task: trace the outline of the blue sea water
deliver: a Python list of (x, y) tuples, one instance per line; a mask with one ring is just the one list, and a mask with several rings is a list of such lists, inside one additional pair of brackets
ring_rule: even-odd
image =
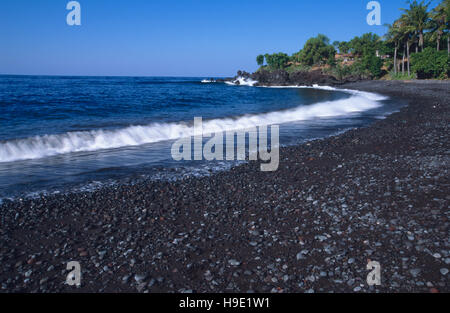
[(0, 76), (0, 199), (31, 196), (40, 194), (92, 189), (102, 185), (145, 178), (150, 179), (174, 179), (188, 175), (206, 175), (217, 170), (225, 170), (236, 163), (223, 161), (173, 161), (170, 152), (171, 144), (174, 140), (184, 136), (192, 126), (194, 117), (202, 117), (206, 130), (229, 130), (261, 125), (280, 125), (280, 145), (298, 144), (307, 140), (329, 136), (352, 128), (364, 126), (397, 110), (403, 105), (401, 101), (371, 94), (330, 88), (263, 88), (247, 86), (233, 86), (222, 83), (202, 83), (203, 77), (67, 77), (33, 76)]

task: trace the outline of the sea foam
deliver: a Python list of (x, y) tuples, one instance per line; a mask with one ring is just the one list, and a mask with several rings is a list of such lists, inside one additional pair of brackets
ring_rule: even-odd
[[(0, 142), (0, 162), (10, 162), (31, 159), (35, 159), (70, 153), (92, 151), (142, 145), (152, 143), (177, 139), (194, 135), (194, 126), (184, 122), (174, 122), (172, 123), (155, 123), (139, 126), (133, 126), (112, 130), (98, 130), (69, 132), (61, 134), (52, 134), (21, 139), (17, 139)], [(207, 134), (251, 128), (257, 126), (278, 125), (291, 122), (343, 116), (376, 108), (382, 105), (379, 101), (386, 99), (386, 97), (371, 93), (344, 89), (336, 89), (332, 87), (320, 86), (309, 87), (305, 86), (277, 87), (280, 88), (311, 88), (333, 90), (339, 90), (351, 94), (349, 98), (300, 106), (291, 109), (258, 114), (251, 114), (233, 117), (212, 119), (203, 121), (203, 134)]]
[(255, 85), (258, 81), (253, 80), (249, 78), (238, 77), (236, 80), (232, 81), (226, 81), (225, 83), (229, 85), (232, 85), (237, 86), (235, 85), (242, 86), (251, 86), (251, 87)]

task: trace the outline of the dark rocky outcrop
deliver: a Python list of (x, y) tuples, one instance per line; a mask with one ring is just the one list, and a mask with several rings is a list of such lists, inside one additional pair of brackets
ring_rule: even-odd
[(256, 86), (302, 86), (300, 85), (311, 86), (315, 84), (336, 85), (345, 83), (347, 81), (338, 81), (335, 77), (323, 73), (319, 70), (315, 71), (304, 71), (290, 72), (283, 70), (267, 71), (269, 70), (260, 70), (252, 74), (244, 71), (238, 71), (237, 76), (233, 79), (229, 80), (235, 80), (240, 77), (257, 81)]
[(258, 84), (264, 86), (287, 86), (291, 84), (290, 76), (288, 72), (283, 70), (270, 71), (262, 70), (252, 74), (251, 78), (254, 80), (258, 81)]

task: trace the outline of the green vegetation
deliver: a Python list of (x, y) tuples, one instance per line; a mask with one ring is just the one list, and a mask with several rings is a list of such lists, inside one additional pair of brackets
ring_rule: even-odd
[(384, 64), (383, 60), (379, 57), (376, 56), (376, 53), (374, 49), (366, 48), (362, 53), (361, 64), (363, 69), (366, 69), (373, 77), (377, 78), (381, 77), (383, 64)]
[(258, 65), (261, 66), (264, 64), (264, 59), (266, 58), (262, 55), (258, 55), (256, 59)]
[[(388, 30), (385, 36), (380, 37), (372, 33), (367, 33), (347, 41), (335, 41), (331, 44), (329, 38), (322, 34), (309, 39), (301, 50), (290, 56), (283, 53), (261, 55), (257, 57), (257, 62), (261, 69), (272, 70), (284, 69), (289, 72), (314, 70), (318, 69), (331, 74), (340, 80), (350, 76), (364, 78), (380, 78), (384, 76), (389, 79), (409, 79), (416, 78), (423, 79), (427, 78), (448, 79), (450, 74), (450, 65), (449, 61), (450, 49), (449, 21), (450, 11), (450, 0), (444, 0), (431, 11), (429, 7), (430, 3), (414, 0), (408, 2), (408, 8), (401, 9), (402, 15), (391, 25), (386, 25)], [(267, 64), (264, 66), (264, 58)]]
[(320, 34), (317, 37), (311, 38), (307, 41), (303, 49), (299, 53), (295, 55), (295, 59), (300, 63), (311, 66), (314, 65), (332, 64), (334, 62), (336, 50), (329, 42), (329, 38), (324, 35)]
[(350, 43), (344, 41), (342, 42), (337, 42), (337, 46), (340, 52), (340, 53), (344, 53), (345, 54), (349, 53), (349, 52), (351, 48)]
[(328, 73), (336, 77), (337, 79), (341, 80), (347, 77), (353, 77), (368, 78), (369, 76), (368, 72), (363, 68), (361, 63), (355, 63), (351, 65), (343, 65), (339, 63), (334, 67), (325, 71)]
[(290, 58), (287, 54), (283, 53), (279, 52), (281, 53), (273, 54), (267, 54), (265, 55), (265, 59), (269, 68), (273, 70), (282, 69), (286, 68)]
[(362, 56), (369, 51), (374, 52), (378, 50), (381, 53), (388, 52), (384, 42), (382, 40), (378, 35), (371, 33), (367, 33), (359, 37), (354, 37), (351, 41), (347, 43), (343, 42), (344, 46), (348, 47), (348, 51), (358, 56)]
[(300, 71), (305, 72), (310, 71), (312, 67), (307, 65), (301, 64), (292, 64), (286, 68), (286, 71), (291, 73), (292, 72), (298, 72)]
[(414, 76), (416, 75), (411, 75), (399, 73), (395, 73), (391, 72), (389, 75), (389, 79), (392, 80), (409, 80), (417, 78)]
[(423, 52), (417, 53), (412, 55), (412, 69), (417, 75), (418, 79), (437, 78), (443, 79), (449, 76), (450, 72), (450, 57), (446, 51), (438, 51), (430, 47), (426, 47)]

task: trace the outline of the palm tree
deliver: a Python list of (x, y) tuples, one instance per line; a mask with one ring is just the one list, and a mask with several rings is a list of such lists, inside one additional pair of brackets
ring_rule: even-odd
[[(446, 32), (448, 33), (448, 23), (449, 19), (448, 14), (448, 9), (450, 6), (450, 0), (445, 0), (437, 6), (431, 13), (431, 22), (433, 35), (432, 36), (436, 41), (437, 51), (441, 50), (440, 49), (440, 45), (442, 38)], [(448, 34), (447, 35), (448, 40)]]
[(450, 27), (450, 0), (444, 0), (445, 5), (446, 17), (446, 24), (447, 38), (447, 42), (448, 54), (450, 57), (450, 31), (449, 33)]
[(444, 33), (446, 33), (447, 41), (447, 49), (449, 57), (450, 55), (450, 0), (443, 0), (442, 4), (440, 5), (444, 7), (444, 9), (446, 17), (445, 24)]
[(411, 45), (415, 40), (415, 29), (411, 22), (410, 16), (403, 14), (397, 22), (399, 26), (399, 37), (404, 46), (403, 53), (402, 74), (406, 73), (405, 72), (405, 62), (407, 62), (407, 67), (408, 75), (410, 75), (410, 49)]
[(386, 38), (387, 42), (394, 45), (394, 73), (397, 74), (397, 58), (399, 46), (401, 41), (402, 33), (400, 26), (401, 26), (399, 21), (395, 21), (392, 25), (388, 24), (384, 25), (388, 27), (388, 31), (386, 35), (385, 36), (385, 40)]
[(418, 47), (420, 45), (422, 52), (424, 47), (424, 31), (429, 28), (430, 24), (430, 15), (428, 9), (430, 2), (427, 3), (423, 0), (419, 2), (416, 0), (409, 2), (410, 7), (407, 9), (400, 9), (405, 12), (405, 17), (407, 20), (409, 25), (414, 28), (414, 33), (417, 34), (418, 40)]

